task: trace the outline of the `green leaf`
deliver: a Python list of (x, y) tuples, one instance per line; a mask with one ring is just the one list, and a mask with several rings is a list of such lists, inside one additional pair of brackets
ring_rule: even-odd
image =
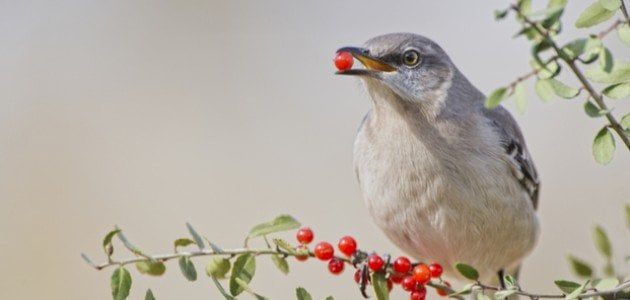
[(250, 239), (254, 237), (266, 235), (272, 233), (290, 230), (299, 228), (300, 223), (292, 217), (288, 215), (280, 215), (270, 222), (268, 222), (257, 225), (253, 228), (251, 230), (247, 238)]
[(235, 278), (235, 282), (245, 291), (254, 296), (256, 299), (261, 300), (267, 300), (267, 298), (258, 294), (254, 292), (249, 287), (248, 282), (245, 282), (243, 279), (239, 278)]
[(575, 26), (578, 28), (583, 28), (590, 27), (605, 21), (612, 17), (615, 13), (614, 11), (610, 11), (603, 7), (599, 2), (595, 2), (584, 10), (575, 22)]
[(518, 284), (515, 278), (512, 276), (508, 274), (507, 273), (504, 277), (504, 282), (507, 289), (512, 289), (510, 288), (518, 287)]
[(548, 102), (554, 99), (555, 97), (555, 92), (553, 87), (550, 81), (551, 79), (539, 79), (538, 81), (537, 79), (535, 86), (535, 90), (538, 95), (543, 101)]
[(141, 274), (145, 274), (155, 276), (160, 276), (164, 274), (166, 269), (166, 268), (163, 262), (159, 261), (143, 260), (144, 261), (139, 261), (135, 263), (136, 267)]
[(509, 11), (507, 10), (495, 10), (494, 14), (495, 16), (495, 20), (500, 20), (504, 19), (507, 15)]
[(467, 295), (471, 293), (474, 287), (475, 289), (476, 285), (475, 283), (469, 283), (471, 284), (467, 284), (458, 291), (449, 295), (449, 297), (457, 296), (462, 295)]
[(630, 63), (619, 61), (615, 61), (611, 70), (608, 73), (600, 68), (591, 68), (585, 72), (587, 78), (593, 81), (600, 83), (615, 84), (630, 81)]
[(583, 293), (586, 289), (587, 284), (588, 286), (589, 281), (587, 280), (586, 282), (569, 294), (565, 296), (565, 299), (578, 299), (578, 296)]
[(299, 288), (296, 288), (296, 296), (298, 300), (312, 300), (312, 297), (307, 290), (301, 287), (297, 287)]
[(517, 292), (515, 291), (517, 290), (503, 290), (496, 292), (494, 295), (494, 299), (497, 300), (503, 300), (512, 295)]
[(522, 82), (520, 82), (515, 85), (514, 90), (514, 94), (516, 107), (518, 112), (522, 114), (525, 112), (527, 104), (527, 100), (524, 86)]
[(105, 254), (110, 258), (113, 253), (112, 238), (120, 232), (121, 230), (117, 228), (118, 229), (113, 230), (106, 234), (106, 235), (103, 240), (103, 243), (102, 243)]
[(626, 24), (621, 26), (617, 29), (617, 33), (620, 40), (627, 45), (630, 46), (630, 25)]
[(462, 275), (466, 278), (472, 280), (478, 280), (479, 276), (479, 274), (477, 270), (471, 266), (463, 263), (457, 263), (455, 267), (459, 272)]
[(130, 274), (125, 268), (121, 266), (114, 271), (111, 277), (111, 285), (112, 295), (114, 300), (122, 300), (126, 299), (129, 295), (132, 283), (132, 279)]
[(571, 268), (575, 274), (581, 277), (589, 278), (593, 275), (593, 271), (591, 266), (587, 263), (584, 261), (573, 256), (568, 256), (568, 258)]
[(585, 60), (593, 60), (593, 55), (597, 56), (597, 51), (592, 51), (601, 46), (601, 41), (596, 38), (590, 38), (586, 39), (582, 38), (583, 39), (577, 39), (565, 45), (561, 49), (564, 55), (572, 59), (580, 56), (587, 52), (590, 56), (583, 59)]
[(559, 289), (563, 292), (568, 294), (571, 293), (581, 286), (581, 284), (575, 282), (563, 280), (556, 280), (554, 282)]
[(179, 266), (182, 273), (187, 280), (191, 281), (195, 281), (197, 278), (197, 273), (194, 265), (188, 256), (181, 256), (179, 260)]
[(537, 74), (538, 77), (542, 79), (546, 79), (555, 77), (559, 73), (560, 69), (560, 67), (555, 61), (551, 61), (547, 63), (545, 67), (541, 66), (536, 60), (532, 60), (530, 63), (531, 67), (535, 70), (539, 70)]
[(503, 87), (502, 87), (493, 91), (490, 95), (485, 101), (485, 106), (490, 109), (494, 108), (500, 104), (507, 96), (507, 89)]
[(231, 267), (231, 263), (229, 259), (221, 257), (214, 257), (206, 264), (205, 269), (207, 276), (213, 277), (221, 279), (225, 278)]
[(623, 83), (612, 85), (607, 87), (602, 91), (604, 95), (605, 95), (610, 98), (615, 99), (622, 99), (628, 97), (630, 94), (630, 82), (625, 82), (627, 83)]
[(597, 134), (594, 140), (592, 148), (593, 154), (595, 161), (601, 164), (605, 165), (609, 163), (612, 159), (614, 155), (615, 149), (615, 142), (611, 132), (609, 131), (607, 127), (603, 127)]
[(607, 112), (606, 110), (602, 110), (600, 109), (590, 101), (586, 101), (588, 102), (585, 102), (584, 107), (585, 113), (590, 117), (601, 117), (601, 116), (606, 114)]
[(92, 261), (86, 254), (82, 253), (81, 252), (81, 256), (85, 262), (89, 264), (90, 266), (95, 267), (97, 266), (92, 262)]
[(153, 294), (151, 290), (152, 289), (148, 289), (146, 292), (145, 296), (145, 300), (156, 300), (156, 299)]
[(236, 298), (227, 293), (217, 278), (213, 277), (211, 277), (211, 279), (219, 291), (223, 296), (226, 300), (236, 300)]
[(599, 58), (600, 65), (603, 71), (606, 72), (611, 72), (614, 64), (612, 54), (609, 49), (605, 47), (601, 47), (600, 49)]
[(256, 269), (256, 265), (255, 256), (250, 253), (239, 255), (234, 263), (230, 280), (230, 292), (233, 296), (237, 296), (245, 290), (236, 282), (236, 277), (249, 284), (255, 274)]
[(490, 297), (482, 293), (478, 293), (476, 296), (476, 300), (490, 300)]
[(555, 94), (561, 97), (566, 99), (570, 99), (576, 97), (579, 93), (579, 89), (573, 88), (572, 88), (561, 82), (555, 79), (551, 78), (552, 79), (547, 79), (549, 82)]
[(619, 281), (616, 277), (612, 277), (610, 278), (596, 279), (592, 281), (591, 285), (596, 289), (599, 291), (603, 291), (612, 289), (619, 285)]
[(609, 259), (612, 257), (612, 247), (609, 239), (606, 233), (602, 227), (598, 225), (596, 225), (593, 232), (595, 244), (599, 252), (605, 257)]
[(389, 291), (387, 287), (387, 280), (384, 273), (380, 272), (373, 272), (371, 278), (371, 282), (373, 285), (374, 290), (375, 294), (377, 300), (388, 300), (389, 298)]
[(201, 250), (205, 248), (205, 245), (202, 238), (201, 237), (193, 227), (188, 223), (186, 223), (187, 229), (188, 227), (189, 232), (193, 238), (199, 249)]
[(139, 248), (138, 248), (129, 242), (128, 240), (124, 235), (122, 231), (119, 231), (117, 235), (119, 239), (128, 250), (137, 255), (147, 257), (144, 253), (139, 250)]
[(185, 247), (192, 244), (195, 244), (195, 241), (192, 240), (187, 238), (180, 238), (174, 241), (174, 248), (176, 249), (179, 247)]
[(621, 118), (620, 122), (619, 122), (623, 129), (630, 129), (630, 114), (626, 114), (626, 115)]
[(282, 239), (276, 238), (278, 239), (273, 239), (274, 244), (281, 249), (292, 255), (296, 255), (301, 254), (297, 252), (295, 248), (292, 247), (289, 243)]
[(621, 5), (621, 1), (619, 0), (598, 0), (599, 4), (606, 9), (613, 12), (618, 9)]
[(285, 275), (289, 273), (289, 266), (287, 261), (286, 258), (280, 255), (271, 255), (271, 258), (275, 266)]
[(324, 299), (326, 300), (334, 300), (334, 297), (333, 296), (329, 296)]

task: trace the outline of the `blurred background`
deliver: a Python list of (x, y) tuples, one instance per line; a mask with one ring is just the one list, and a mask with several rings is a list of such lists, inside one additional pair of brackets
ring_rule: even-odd
[[(97, 261), (103, 261), (102, 236), (118, 224), (132, 242), (148, 253), (170, 253), (173, 239), (187, 235), (185, 221), (223, 248), (237, 248), (251, 227), (286, 212), (315, 230), (316, 240), (334, 241), (347, 233), (356, 237), (361, 248), (401, 254), (371, 222), (362, 200), (352, 167), (352, 144), (359, 123), (371, 105), (358, 79), (335, 76), (332, 60), (337, 47), (361, 44), (372, 36), (398, 31), (421, 33), (436, 40), (474, 84), (487, 93), (529, 71), (529, 43), (512, 37), (519, 27), (512, 19), (494, 22), (493, 10), (508, 7), (509, 1), (409, 1), (376, 3), (361, 1), (0, 1), (0, 252), (3, 262), (0, 277), (0, 299), (110, 299), (109, 278), (113, 269), (97, 272), (79, 258), (83, 251)], [(627, 274), (628, 268), (621, 258), (629, 252), (630, 240), (623, 221), (622, 206), (630, 201), (630, 154), (620, 146), (611, 165), (604, 168), (593, 161), (590, 150), (592, 138), (605, 121), (586, 117), (582, 108), (584, 98), (541, 103), (528, 83), (529, 106), (524, 116), (516, 113), (512, 102), (505, 103), (522, 127), (543, 182), (539, 211), (543, 229), (539, 245), (527, 260), (521, 275), (525, 290), (554, 293), (553, 279), (572, 277), (564, 257), (570, 252), (599, 266), (602, 262), (591, 242), (591, 226), (602, 223), (613, 241), (617, 265)], [(325, 264), (314, 260), (303, 263), (291, 262), (291, 275), (283, 276), (266, 257), (261, 259), (251, 288), (274, 299), (291, 299), (297, 286), (306, 287), (317, 300), (331, 294), (338, 299), (360, 299), (349, 269), (338, 277), (329, 275)], [(160, 299), (220, 299), (220, 295), (202, 272), (207, 258), (196, 258), (200, 280), (190, 284), (179, 272), (176, 262), (168, 263), (165, 277), (139, 276), (134, 267), (131, 299), (143, 299), (147, 287)], [(571, 25), (591, 0), (571, 1), (566, 9), (563, 42), (602, 28), (578, 31)], [(606, 41), (616, 58), (628, 60), (630, 52), (612, 34)], [(609, 101), (619, 114), (630, 110), (628, 100)], [(128, 257), (119, 244), (115, 244), (119, 258)], [(544, 1), (534, 1), (535, 6), (542, 9)], [(279, 235), (293, 241), (293, 233)], [(407, 298), (398, 290), (394, 297)]]

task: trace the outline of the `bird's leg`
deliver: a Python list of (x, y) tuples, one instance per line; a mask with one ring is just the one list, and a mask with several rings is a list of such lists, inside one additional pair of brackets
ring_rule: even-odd
[(505, 274), (504, 269), (500, 269), (498, 272), (499, 280), (501, 288), (504, 289), (506, 288), (504, 276)]
[(363, 264), (361, 267), (360, 272), (360, 281), (359, 279), (360, 290), (363, 297), (367, 299), (369, 297), (366, 292), (366, 290), (369, 278), (369, 273), (367, 264)]

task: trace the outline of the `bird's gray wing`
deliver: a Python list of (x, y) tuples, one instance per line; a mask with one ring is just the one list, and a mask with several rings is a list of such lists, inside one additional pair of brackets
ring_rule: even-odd
[(536, 170), (528, 150), (527, 150), (523, 136), (516, 122), (509, 113), (509, 112), (502, 107), (498, 107), (491, 110), (484, 109), (484, 114), (489, 119), (492, 126), (500, 133), (502, 145), (505, 150), (511, 164), (512, 170), (514, 175), (519, 182), (528, 193), (535, 209), (537, 209), (540, 184)]

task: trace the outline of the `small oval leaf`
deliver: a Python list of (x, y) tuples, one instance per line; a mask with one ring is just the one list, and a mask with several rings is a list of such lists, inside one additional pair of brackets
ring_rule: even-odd
[(118, 229), (113, 230), (106, 234), (104, 238), (102, 243), (105, 254), (110, 258), (113, 253), (112, 238), (118, 234), (121, 230), (117, 228)]
[(145, 274), (153, 276), (160, 276), (164, 274), (166, 269), (166, 268), (163, 262), (159, 261), (144, 260), (135, 263), (136, 267), (141, 274)]
[(627, 97), (630, 96), (630, 82), (625, 82), (627, 83), (622, 83), (609, 86), (605, 88), (602, 92), (605, 95), (610, 98), (615, 99), (622, 99)]
[(463, 263), (457, 263), (455, 267), (459, 272), (462, 275), (466, 278), (472, 280), (478, 280), (479, 276), (479, 274), (477, 270), (471, 266)]
[(195, 281), (197, 278), (197, 274), (196, 269), (194, 265), (188, 256), (181, 256), (179, 260), (179, 266), (182, 273), (187, 280), (191, 281)]
[(597, 134), (593, 142), (592, 150), (595, 161), (601, 164), (605, 165), (609, 163), (612, 159), (614, 155), (615, 149), (615, 142), (612, 134), (607, 127), (603, 127)]
[(579, 89), (573, 88), (572, 88), (561, 82), (553, 78), (548, 79), (548, 80), (555, 94), (560, 97), (567, 99), (570, 99), (576, 97), (579, 93)]
[(146, 292), (145, 296), (145, 300), (156, 300), (156, 299), (153, 294), (151, 290), (152, 289), (148, 289)]
[(229, 285), (232, 296), (237, 296), (245, 290), (236, 282), (236, 278), (238, 278), (248, 284), (249, 284), (254, 276), (256, 269), (256, 265), (255, 256), (250, 253), (239, 255), (234, 263), (231, 276)]
[(606, 233), (602, 227), (598, 225), (595, 227), (593, 232), (595, 244), (599, 252), (605, 257), (609, 259), (612, 257), (612, 247), (609, 239)]
[(380, 272), (374, 272), (371, 277), (371, 283), (372, 283), (375, 294), (377, 300), (388, 300), (389, 298), (389, 291), (387, 287), (387, 280), (384, 273)]
[(196, 242), (188, 238), (180, 238), (174, 241), (174, 248), (176, 249), (179, 247), (185, 247), (192, 244), (196, 244), (194, 243)]
[(297, 287), (299, 288), (296, 288), (296, 296), (298, 300), (312, 300), (312, 297), (307, 290), (301, 287)]
[(613, 65), (611, 71), (607, 72), (602, 69), (597, 67), (589, 69), (585, 73), (586, 77), (591, 80), (599, 83), (614, 84), (630, 81), (630, 63), (619, 61), (615, 61)]
[(554, 282), (559, 289), (563, 292), (568, 294), (571, 293), (581, 286), (581, 284), (575, 282), (564, 280), (556, 280)]
[(621, 1), (619, 0), (600, 0), (597, 2), (599, 2), (601, 6), (610, 11), (614, 11), (618, 9), (621, 5)]
[(500, 104), (507, 96), (507, 89), (503, 87), (497, 89), (493, 91), (490, 95), (485, 101), (485, 106), (490, 109), (494, 108)]
[(188, 223), (186, 223), (187, 228), (189, 231), (189, 232), (193, 238), (199, 249), (202, 250), (205, 248), (205, 245), (202, 238), (201, 237), (193, 227)]
[(585, 9), (578, 18), (575, 23), (576, 28), (584, 28), (592, 26), (598, 24), (607, 20), (613, 16), (616, 12), (608, 10), (602, 6), (599, 2), (595, 2)]
[(287, 261), (286, 258), (280, 255), (271, 255), (271, 258), (275, 266), (285, 275), (289, 273), (289, 266)]
[(629, 46), (630, 46), (630, 26), (629, 24), (625, 24), (627, 25), (620, 26), (617, 31), (618, 36), (621, 41), (625, 44)]
[(130, 274), (125, 268), (121, 266), (114, 271), (111, 277), (111, 285), (112, 295), (114, 300), (122, 300), (126, 299), (129, 295), (132, 283), (132, 279)]
[(526, 94), (524, 86), (522, 82), (520, 82), (515, 85), (514, 90), (514, 95), (516, 107), (518, 112), (522, 114), (525, 112), (527, 105), (527, 101)]
[(544, 102), (548, 102), (554, 99), (555, 97), (555, 93), (553, 88), (550, 82), (551, 79), (539, 79), (538, 81), (537, 79), (535, 86), (535, 90), (538, 95)]
[(593, 270), (591, 266), (587, 263), (584, 261), (573, 256), (569, 256), (568, 258), (571, 268), (575, 274), (581, 277), (588, 278), (590, 278), (593, 274)]
[(231, 263), (229, 259), (221, 257), (215, 257), (210, 259), (205, 268), (206, 273), (208, 276), (217, 278), (221, 279), (225, 278), (231, 267)]
[(250, 239), (254, 237), (265, 235), (272, 233), (290, 230), (299, 228), (300, 223), (292, 217), (288, 215), (280, 215), (270, 222), (263, 223), (257, 225), (251, 229), (247, 239)]

